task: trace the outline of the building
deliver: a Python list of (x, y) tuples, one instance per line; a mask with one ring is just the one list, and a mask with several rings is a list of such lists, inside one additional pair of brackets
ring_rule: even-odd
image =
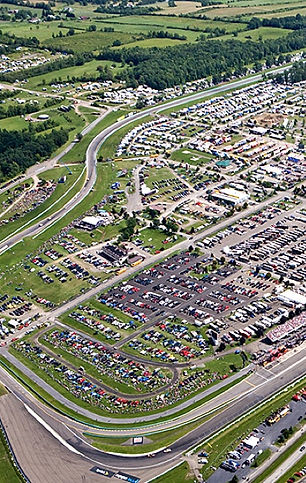
[(106, 226), (112, 222), (112, 215), (105, 211), (99, 214), (99, 216), (85, 216), (76, 226), (83, 229), (91, 231), (101, 226)]
[(249, 195), (246, 192), (238, 190), (231, 188), (224, 188), (220, 189), (215, 189), (211, 194), (212, 198), (220, 201), (226, 204), (233, 206), (239, 205), (245, 202), (249, 199)]

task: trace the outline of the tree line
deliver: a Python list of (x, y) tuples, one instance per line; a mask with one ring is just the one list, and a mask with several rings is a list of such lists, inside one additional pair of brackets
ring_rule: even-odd
[(129, 86), (136, 86), (142, 83), (160, 90), (198, 79), (211, 76), (214, 83), (220, 82), (225, 72), (229, 77), (233, 73), (238, 76), (244, 74), (247, 66), (264, 60), (269, 57), (301, 49), (306, 46), (306, 29), (293, 32), (282, 38), (260, 42), (249, 41), (245, 42), (233, 39), (222, 41), (218, 40), (179, 45), (173, 47), (144, 49), (138, 47), (116, 50), (106, 49), (97, 57), (101, 60), (109, 60), (126, 64), (126, 69), (120, 73), (121, 79), (126, 81)]
[(299, 14), (295, 16), (278, 17), (259, 19), (261, 18), (253, 17), (248, 24), (248, 29), (256, 29), (260, 27), (270, 27), (295, 30), (306, 29), (306, 16)]
[(292, 67), (290, 69), (276, 75), (272, 77), (274, 82), (278, 83), (291, 84), (301, 82), (306, 80), (306, 61), (299, 61), (301, 62), (294, 63)]

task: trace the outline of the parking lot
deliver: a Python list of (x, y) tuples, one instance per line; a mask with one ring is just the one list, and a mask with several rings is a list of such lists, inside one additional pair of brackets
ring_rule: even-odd
[(212, 474), (207, 481), (209, 483), (227, 483), (231, 478), (234, 472), (240, 480), (246, 480), (252, 473), (252, 464), (256, 458), (266, 449), (271, 449), (273, 453), (278, 451), (279, 447), (275, 446), (275, 443), (281, 434), (282, 430), (287, 429), (291, 426), (294, 427), (305, 417), (306, 405), (306, 400), (302, 399), (299, 401), (291, 401), (289, 405), (290, 411), (288, 414), (270, 426), (264, 422), (253, 431), (245, 440), (251, 437), (259, 439), (258, 443), (252, 448), (246, 446), (242, 442), (228, 454), (228, 459), (234, 463), (231, 471), (231, 465), (229, 465), (227, 470), (220, 467)]

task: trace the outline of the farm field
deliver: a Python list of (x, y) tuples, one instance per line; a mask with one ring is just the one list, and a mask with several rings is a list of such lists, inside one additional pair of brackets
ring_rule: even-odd
[[(269, 13), (270, 14), (275, 13), (270, 16), (279, 16), (280, 11), (286, 11), (286, 15), (293, 15), (292, 11), (293, 7), (292, 2), (290, 4), (288, 1), (285, 3), (281, 3), (279, 2), (271, 4), (271, 2), (263, 5), (260, 5), (257, 3), (252, 4), (248, 2), (248, 5), (244, 5), (239, 2), (239, 4), (233, 4), (233, 6), (212, 7), (205, 9), (198, 10), (195, 15), (204, 15), (212, 19), (218, 17), (224, 17), (245, 16), (251, 18), (252, 16), (256, 16), (261, 17), (261, 14)], [(297, 3), (293, 5), (297, 9), (304, 6), (302, 2)]]
[(181, 1), (175, 2), (175, 6), (170, 8), (167, 1), (157, 3), (156, 6), (157, 6), (162, 10), (159, 12), (154, 12), (155, 15), (163, 15), (168, 14), (175, 15), (186, 14), (195, 12), (202, 7), (200, 2), (189, 1), (185, 1), (183, 0)]
[(158, 47), (162, 48), (165, 47), (178, 45), (184, 43), (190, 42), (188, 39), (183, 41), (182, 40), (166, 38), (162, 39), (162, 38), (152, 38), (147, 39), (139, 40), (126, 45), (122, 45), (117, 47), (114, 47), (114, 49), (120, 49), (128, 47), (131, 48), (135, 47), (144, 48)]
[[(222, 28), (229, 32), (232, 32), (240, 30), (246, 27), (247, 23), (227, 23), (220, 21), (213, 21), (192, 18), (163, 16), (162, 17), (152, 16), (126, 16), (111, 18), (111, 24), (151, 26), (150, 30), (156, 30), (156, 28), (171, 29), (180, 29), (184, 30), (193, 29), (200, 32), (205, 30), (205, 28)], [(103, 22), (109, 24), (109, 20)]]
[[(292, 31), (288, 29), (282, 29), (270, 27), (259, 27), (258, 29), (241, 32), (238, 32), (237, 37), (235, 37), (236, 40), (245, 41), (251, 40), (256, 41), (270, 39), (276, 39), (284, 36), (290, 33)], [(219, 37), (219, 40), (228, 40), (234, 37), (231, 35), (226, 35)]]
[(47, 47), (66, 49), (70, 52), (70, 50), (76, 53), (98, 51), (106, 47), (111, 47), (114, 42), (121, 42), (121, 44), (127, 44), (137, 38), (125, 32), (103, 32), (99, 31), (93, 32), (77, 32), (72, 36), (60, 37), (53, 39), (48, 39), (42, 44)]

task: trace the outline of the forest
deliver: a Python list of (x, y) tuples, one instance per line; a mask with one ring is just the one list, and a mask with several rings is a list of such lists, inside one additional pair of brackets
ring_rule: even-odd
[(53, 129), (49, 134), (37, 136), (35, 132), (28, 131), (19, 131), (15, 130), (11, 131), (4, 130), (0, 130), (0, 182), (12, 178), (21, 172), (24, 172), (28, 167), (49, 156), (58, 148), (62, 146), (68, 139), (68, 131), (63, 129), (57, 130)]
[(210, 76), (215, 84), (234, 73), (238, 76), (244, 74), (248, 65), (256, 65), (256, 70), (261, 70), (261, 62), (268, 58), (273, 61), (278, 55), (305, 48), (306, 44), (306, 29), (295, 31), (282, 38), (275, 40), (268, 40), (261, 42), (255, 42), (251, 41), (243, 42), (234, 39), (225, 41), (214, 40), (163, 48), (153, 48), (143, 49), (138, 47), (118, 50), (105, 49), (98, 57), (102, 60), (110, 60), (123, 63), (128, 66), (121, 74), (121, 78), (127, 81), (128, 86), (135, 86), (141, 83), (160, 90), (198, 79)]

